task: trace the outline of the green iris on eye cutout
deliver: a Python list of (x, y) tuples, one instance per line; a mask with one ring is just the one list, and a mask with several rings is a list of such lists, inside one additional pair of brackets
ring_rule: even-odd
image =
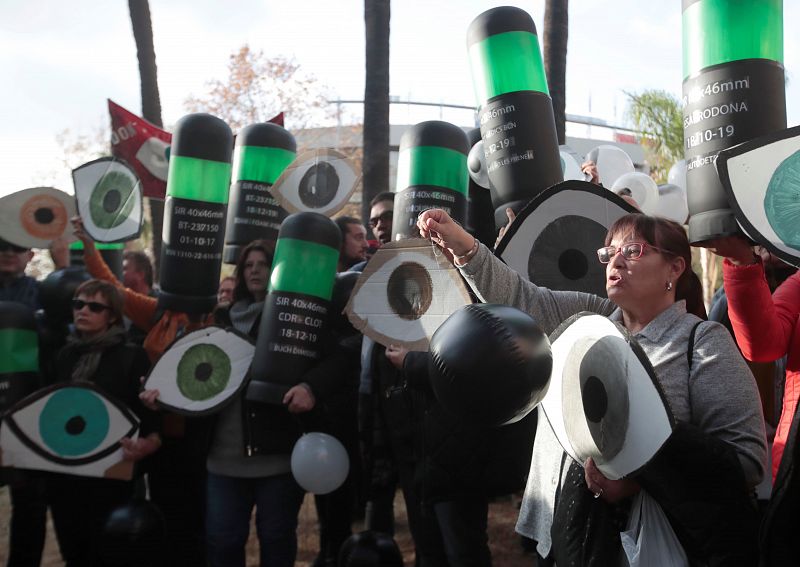
[(205, 401), (221, 393), (228, 384), (231, 374), (231, 362), (227, 354), (221, 348), (209, 343), (193, 345), (183, 355), (178, 365), (177, 372), (177, 384), (180, 391), (186, 398), (195, 401)]
[(768, 184), (764, 202), (765, 212), (770, 225), (782, 241), (790, 247), (800, 250), (800, 152), (796, 152), (787, 158), (777, 167)]
[(92, 192), (89, 203), (90, 216), (94, 224), (100, 228), (107, 229), (116, 227), (123, 223), (130, 214), (135, 200), (131, 198), (135, 185), (135, 180), (123, 173), (111, 171), (105, 174), (98, 182)]
[(65, 457), (74, 457), (84, 455), (96, 449), (105, 439), (108, 434), (110, 422), (109, 413), (104, 403), (96, 393), (80, 388), (66, 388), (52, 393), (39, 416), (39, 429), (42, 440), (52, 452)]

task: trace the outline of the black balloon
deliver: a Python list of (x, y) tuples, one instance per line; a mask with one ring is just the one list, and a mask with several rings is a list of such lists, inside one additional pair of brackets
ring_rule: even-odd
[(448, 412), (475, 425), (496, 426), (515, 422), (523, 418), (539, 403), (546, 393), (552, 369), (552, 356), (548, 338), (531, 317), (519, 310), (509, 306), (486, 304), (473, 304), (456, 311), (435, 331), (430, 344), (429, 372), (432, 387), (439, 402)]
[(100, 554), (105, 564), (121, 567), (144, 567), (159, 564), (159, 558), (164, 554), (166, 542), (164, 517), (156, 505), (144, 500), (136, 499), (112, 511), (104, 525), (100, 549)]
[(368, 530), (351, 536), (343, 543), (339, 552), (338, 567), (403, 567), (403, 557), (397, 545), (391, 536), (387, 534)]

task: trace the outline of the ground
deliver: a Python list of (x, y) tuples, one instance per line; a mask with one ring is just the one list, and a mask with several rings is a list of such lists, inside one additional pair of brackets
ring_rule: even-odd
[[(489, 521), (490, 529), (490, 543), (494, 567), (522, 566), (535, 567), (535, 561), (531, 555), (523, 553), (519, 536), (514, 533), (514, 526), (518, 511), (517, 506), (518, 498), (505, 498), (491, 504)], [(317, 539), (316, 516), (311, 495), (307, 495), (300, 513), (300, 522), (298, 530), (298, 554), (296, 567), (309, 567), (317, 552)], [(396, 538), (404, 556), (406, 567), (412, 567), (414, 560), (413, 548), (405, 519), (405, 512), (401, 496), (396, 501), (398, 520)], [(0, 490), (0, 565), (5, 565), (8, 548), (8, 533), (10, 508), (8, 491), (5, 487)], [(51, 526), (48, 524), (48, 535), (41, 567), (57, 567), (63, 565)], [(248, 544), (248, 566), (258, 567), (258, 554), (257, 541), (251, 529), (251, 538)], [(353, 531), (361, 530), (363, 526), (356, 524)]]

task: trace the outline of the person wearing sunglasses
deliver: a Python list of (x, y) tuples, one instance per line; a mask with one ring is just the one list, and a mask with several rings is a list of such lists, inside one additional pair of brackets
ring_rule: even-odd
[[(146, 353), (141, 347), (128, 342), (122, 319), (122, 296), (114, 285), (100, 280), (88, 280), (77, 288), (72, 304), (74, 331), (57, 357), (55, 382), (73, 383), (90, 382), (112, 397), (120, 401), (137, 414), (140, 421), (139, 437), (135, 440), (126, 437), (121, 441), (125, 460), (137, 462), (160, 448), (157, 414), (145, 408), (139, 398), (140, 377), (148, 371), (149, 363)], [(127, 504), (134, 495), (134, 482), (56, 473), (47, 475), (47, 495), (62, 556), (67, 565), (100, 565), (98, 551), (102, 546), (103, 526), (110, 513), (117, 507)]]
[[(422, 236), (442, 248), (481, 300), (514, 306), (530, 314), (545, 332), (550, 333), (564, 320), (584, 310), (604, 315), (629, 330), (647, 356), (677, 423), (670, 441), (688, 449), (668, 463), (670, 474), (665, 475), (663, 460), (646, 465), (632, 478), (613, 480), (605, 478), (590, 458), (586, 463), (574, 463), (566, 456), (540, 412), (530, 475), (516, 530), (537, 541), (542, 566), (557, 557), (559, 565), (580, 553), (595, 557), (605, 552), (615, 556), (601, 558), (598, 564), (615, 564), (619, 546), (584, 547), (569, 541), (590, 542), (604, 524), (577, 517), (570, 526), (552, 526), (558, 489), (560, 502), (581, 502), (587, 495), (611, 507), (609, 514), (626, 513), (632, 496), (643, 487), (673, 514), (670, 518), (690, 561), (715, 563), (723, 558), (733, 564), (754, 564), (757, 556), (757, 522), (753, 489), (763, 477), (766, 466), (766, 444), (762, 408), (754, 379), (727, 331), (718, 323), (706, 321), (699, 278), (692, 272), (690, 246), (683, 227), (666, 219), (637, 214), (624, 215), (611, 226), (597, 253), (597, 260), (605, 265), (607, 299), (582, 292), (554, 291), (535, 285), (503, 263), (441, 210), (423, 211), (417, 222)], [(681, 486), (698, 490), (688, 497), (680, 490)], [(569, 472), (582, 464), (585, 470), (578, 476)], [(667, 476), (671, 478), (668, 488), (658, 484)], [(675, 498), (689, 499), (675, 508)], [(582, 482), (563, 483), (565, 476)]]

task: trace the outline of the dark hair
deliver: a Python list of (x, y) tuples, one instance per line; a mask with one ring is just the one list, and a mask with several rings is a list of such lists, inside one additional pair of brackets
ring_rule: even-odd
[(692, 269), (691, 248), (684, 227), (676, 222), (660, 217), (654, 217), (638, 213), (631, 213), (620, 218), (608, 229), (604, 245), (608, 246), (615, 235), (620, 234), (633, 234), (660, 250), (663, 255), (683, 258), (685, 263), (685, 269), (675, 284), (675, 300), (685, 300), (687, 312), (692, 313), (705, 320), (707, 316), (703, 300), (702, 287), (700, 280)]
[(123, 259), (135, 264), (136, 270), (142, 272), (144, 275), (147, 286), (152, 287), (154, 278), (153, 273), (153, 266), (148, 256), (143, 251), (126, 250), (123, 255)]
[(90, 279), (80, 284), (76, 289), (73, 297), (77, 299), (80, 295), (91, 296), (100, 294), (110, 307), (111, 324), (117, 326), (123, 326), (123, 311), (124, 299), (122, 294), (116, 286), (107, 281), (96, 279)]
[(388, 191), (382, 192), (375, 196), (370, 202), (370, 208), (381, 202), (386, 201), (390, 201), (394, 204), (395, 193)]
[(360, 220), (354, 217), (348, 216), (341, 216), (333, 220), (339, 229), (341, 236), (341, 246), (343, 249), (348, 230), (348, 226), (353, 224), (363, 226)]
[(271, 266), (274, 258), (274, 253), (275, 249), (274, 244), (265, 240), (259, 239), (251, 242), (242, 249), (234, 271), (235, 284), (232, 301), (234, 303), (238, 301), (247, 299), (251, 301), (255, 299), (253, 295), (248, 289), (244, 276), (244, 272), (245, 264), (249, 255), (253, 251), (260, 251), (265, 255), (269, 265), (268, 270), (271, 270)]

